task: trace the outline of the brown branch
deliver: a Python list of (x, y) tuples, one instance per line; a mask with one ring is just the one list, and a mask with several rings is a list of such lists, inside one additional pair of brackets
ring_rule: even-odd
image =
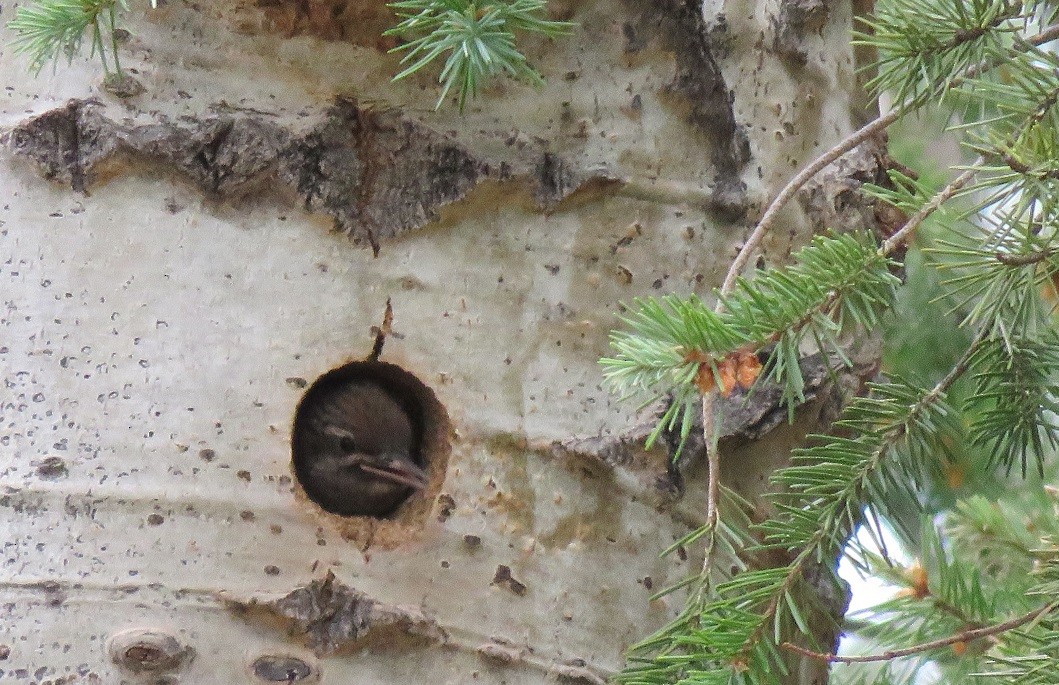
[(1059, 25), (1054, 25), (1025, 40), (1027, 43), (1035, 47), (1051, 41), (1059, 39)]
[(1026, 266), (1036, 264), (1046, 260), (1055, 255), (1056, 250), (1052, 249), (1047, 249), (1041, 251), (1024, 254), (1007, 254), (998, 252), (994, 255), (997, 261), (1006, 266)]
[(881, 254), (888, 255), (907, 240), (920, 224), (944, 203), (950, 199), (964, 186), (971, 181), (977, 172), (977, 166), (983, 159), (979, 157), (975, 164), (940, 191), (914, 215), (896, 232), (884, 242), (880, 249)]
[(1010, 151), (1006, 151), (1000, 154), (1000, 156), (1003, 162), (1011, 169), (1017, 173), (1024, 175), (1030, 175), (1032, 171), (1029, 165), (1016, 158)]
[(754, 230), (731, 264), (720, 291), (722, 295), (729, 295), (735, 287), (736, 280), (748, 262), (752, 253), (756, 250), (782, 210), (804, 185), (827, 166), (868, 138), (881, 132), (896, 121), (900, 115), (899, 110), (895, 110), (870, 122), (834, 146), (807, 166), (788, 182), (766, 209)]
[(701, 409), (703, 425), (703, 431), (707, 453), (708, 467), (709, 471), (708, 480), (707, 526), (717, 527), (720, 490), (719, 471), (719, 456), (716, 449), (713, 449), (713, 436), (715, 432), (716, 414), (714, 410), (715, 404), (715, 393), (711, 392), (703, 396)]
[(782, 647), (807, 657), (830, 663), (861, 663), (885, 661), (929, 651), (958, 643), (967, 643), (978, 639), (1003, 633), (1018, 628), (1031, 622), (1056, 608), (1057, 604), (1053, 603), (1044, 606), (1016, 618), (991, 626), (966, 630), (951, 636), (901, 649), (889, 650), (880, 654), (857, 656), (840, 656), (833, 653), (823, 653), (815, 652), (787, 642), (782, 643)]
[(1029, 165), (1019, 159), (1010, 151), (1004, 151), (999, 154), (1002, 161), (1013, 171), (1019, 174), (1039, 180), (1059, 179), (1059, 170), (1055, 169), (1043, 169), (1035, 170)]
[(720, 458), (712, 438), (718, 427), (716, 420), (716, 392), (704, 393), (701, 399), (701, 416), (703, 424), (703, 435), (708, 467), (706, 534), (707, 538), (700, 577), (701, 581), (698, 586), (695, 602), (701, 607), (706, 599), (711, 585), (711, 570), (713, 566), (716, 547), (716, 538), (719, 520), (720, 476)]
[(959, 29), (955, 31), (952, 39), (930, 50), (931, 53), (938, 53), (953, 49), (963, 44), (977, 39), (986, 34), (989, 30), (994, 29), (1006, 22), (1019, 17), (1022, 8), (1022, 4), (1017, 4), (1010, 13), (999, 13), (985, 26), (978, 26), (967, 29)]

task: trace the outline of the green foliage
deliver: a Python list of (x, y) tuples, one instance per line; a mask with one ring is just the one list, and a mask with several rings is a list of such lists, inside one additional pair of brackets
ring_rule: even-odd
[[(773, 482), (781, 488), (774, 498), (778, 516), (760, 525), (767, 546), (794, 552), (816, 545), (814, 553), (819, 561), (832, 558), (861, 520), (864, 506), (881, 506), (892, 498), (892, 492), (901, 493), (926, 479), (926, 472), (938, 462), (925, 457), (944, 451), (944, 439), (953, 433), (953, 410), (945, 401), (944, 392), (920, 388), (895, 377), (887, 384), (869, 384), (870, 393), (851, 402), (834, 426), (835, 432), (851, 437), (815, 436), (818, 444), (794, 451), (790, 466), (775, 472)], [(789, 520), (811, 520), (812, 526), (787, 525)]]
[(608, 386), (626, 397), (636, 397), (646, 404), (672, 398), (651, 439), (652, 443), (662, 431), (678, 428), (683, 439), (691, 430), (700, 396), (696, 383), (704, 365), (715, 375), (722, 359), (741, 350), (755, 350), (774, 343), (764, 377), (783, 386), (783, 398), (791, 412), (802, 399), (804, 382), (799, 361), (803, 344), (810, 339), (820, 350), (845, 359), (838, 341), (841, 333), (854, 325), (869, 328), (877, 326), (881, 312), (892, 306), (899, 281), (891, 272), (895, 264), (882, 254), (868, 235), (835, 235), (818, 238), (794, 255), (794, 265), (762, 272), (752, 280), (740, 279), (732, 295), (720, 299), (725, 309), (718, 314), (698, 296), (683, 298), (674, 295), (634, 300), (634, 310), (622, 319), (631, 330), (611, 333), (613, 356), (600, 360)]
[(440, 107), (451, 90), (456, 89), (460, 111), (464, 109), (468, 97), (476, 97), (484, 82), (502, 73), (538, 85), (544, 83), (541, 75), (527, 63), (527, 58), (516, 46), (516, 31), (536, 33), (554, 37), (570, 33), (575, 25), (569, 22), (549, 20), (544, 15), (546, 0), (401, 0), (389, 4), (402, 20), (386, 34), (412, 38), (392, 51), (408, 51), (401, 62), (409, 65), (395, 76), (394, 80), (404, 79), (443, 57), (444, 63), (438, 78), (443, 87), (435, 107)]
[[(991, 636), (905, 656), (895, 667), (905, 674), (888, 682), (914, 683), (914, 674), (931, 665), (936, 671), (933, 682), (988, 683), (1054, 683), (1057, 667), (1054, 657), (1058, 637), (1054, 610), (1059, 578), (1059, 551), (1055, 493), (1031, 481), (1018, 492), (994, 502), (978, 495), (958, 502), (945, 516), (943, 527), (937, 527), (935, 517), (925, 517), (915, 562), (904, 566), (877, 555), (870, 555), (868, 572), (885, 579), (894, 587), (893, 596), (847, 619), (869, 652), (876, 653), (947, 638), (969, 629), (987, 628), (1044, 610), (1042, 616)], [(872, 669), (858, 664), (836, 674), (839, 683), (861, 683)]]
[[(1059, 619), (1054, 598), (1059, 595), (1059, 533), (1054, 498), (1021, 512), (981, 497), (955, 501), (953, 495), (971, 483), (1003, 501), (1048, 474), (1059, 447), (1059, 406), (1053, 389), (1059, 373), (1059, 340), (1052, 317), (1059, 277), (1059, 60), (1029, 34), (1037, 22), (1055, 20), (1055, 10), (1044, 3), (1009, 0), (881, 0), (858, 42), (879, 52), (872, 87), (893, 97), (903, 113), (934, 104), (977, 160), (965, 169), (965, 187), (940, 190), (944, 179), (890, 170), (890, 185), (864, 187), (866, 194), (912, 215), (933, 212), (937, 203), (952, 200), (955, 208), (938, 212), (910, 245), (908, 286), (899, 287), (885, 248), (818, 238), (788, 268), (758, 273), (712, 310), (698, 297), (638, 300), (623, 321), (629, 330), (612, 334), (613, 356), (602, 361), (610, 387), (646, 402), (669, 400), (658, 429), (687, 431), (704, 394), (716, 389), (701, 379), (734, 353), (760, 350), (775, 342), (767, 376), (782, 383), (788, 407), (797, 402), (802, 384), (797, 361), (812, 346), (842, 360), (843, 331), (877, 328), (896, 305), (900, 317), (883, 326), (891, 342), (889, 379), (848, 404), (831, 437), (819, 436), (773, 476), (772, 516), (748, 530), (755, 541), (740, 556), (746, 568), (710, 587), (705, 574), (680, 618), (634, 648), (620, 682), (642, 685), (709, 683), (781, 683), (796, 657), (784, 643), (808, 642), (830, 618), (815, 599), (837, 582), (830, 570), (843, 553), (861, 572), (889, 579), (906, 592), (847, 622), (876, 652), (944, 639), (971, 628), (997, 631), (968, 643), (914, 647), (901, 663), (849, 667), (841, 682), (912, 682), (923, 669), (941, 669), (951, 682), (1059, 683)], [(849, 539), (859, 529), (882, 550), (886, 523), (894, 524), (903, 543), (919, 550), (920, 566), (905, 568)], [(1006, 478), (1013, 469), (1029, 481), (1016, 484)], [(786, 562), (762, 569), (761, 558)], [(921, 527), (917, 508), (927, 505)], [(929, 378), (933, 388), (910, 379)]]
[(1022, 333), (1031, 333), (1045, 326), (1046, 314), (1041, 298), (1041, 288), (1049, 283), (1059, 263), (1048, 238), (1043, 238), (1032, 223), (1014, 221), (1005, 213), (1001, 220), (964, 223), (965, 230), (951, 233), (952, 237), (940, 238), (932, 251), (943, 258), (939, 268), (951, 276), (942, 283), (957, 300), (955, 309), (965, 312), (963, 325), (982, 326), (1003, 336)]
[(600, 360), (608, 385), (626, 398), (638, 398), (644, 406), (671, 396), (672, 400), (648, 441), (648, 446), (654, 443), (663, 430), (673, 430), (679, 422), (682, 445), (691, 430), (699, 397), (695, 382), (700, 366), (706, 362), (695, 361), (691, 354), (696, 350), (702, 350), (709, 354), (727, 353), (749, 341), (744, 333), (732, 328), (704, 302), (695, 295), (687, 298), (672, 295), (659, 298), (635, 299), (636, 310), (622, 319), (634, 332), (615, 331), (610, 335), (614, 356)]
[[(106, 51), (111, 51), (115, 75), (121, 76), (121, 71), (114, 34), (116, 26), (116, 12), (119, 0), (37, 0), (17, 8), (15, 17), (8, 25), (17, 34), (12, 44), (17, 54), (27, 54), (30, 58), (30, 67), (35, 74), (47, 63), (56, 61), (64, 55), (69, 62), (79, 52), (86, 33), (90, 33), (91, 55), (98, 54), (106, 74), (110, 74)], [(120, 0), (120, 7), (127, 10), (124, 0)]]
[(834, 235), (815, 238), (811, 245), (796, 253), (794, 266), (759, 273), (752, 281), (740, 278), (733, 295), (721, 299), (728, 324), (741, 331), (758, 347), (774, 340), (777, 344), (770, 358), (768, 377), (784, 387), (783, 400), (793, 413), (794, 403), (804, 401), (803, 388), (804, 383), (799, 364), (800, 351), (806, 339), (811, 339), (818, 350), (832, 353), (845, 360), (837, 337), (854, 326), (869, 330), (878, 325), (881, 313), (893, 306), (900, 281), (892, 272), (898, 265), (880, 252), (869, 235)]
[(1021, 59), (1008, 61), (998, 79), (994, 73), (968, 80), (963, 89), (968, 100), (978, 100), (992, 115), (983, 121), (971, 121), (965, 127), (966, 147), (980, 156), (978, 182), (963, 191), (963, 195), (974, 197), (969, 211), (981, 211), (991, 207), (1003, 210), (995, 213), (999, 223), (997, 234), (1002, 237), (1022, 224), (1055, 220), (1057, 209), (1054, 202), (1059, 184), (1059, 107), (1059, 58), (1052, 52), (1025, 45)]
[[(907, 213), (913, 213), (919, 210), (937, 192), (938, 188), (916, 179), (897, 169), (888, 169), (888, 175), (890, 182), (890, 186), (883, 186), (867, 183), (861, 187), (861, 191), (866, 195), (883, 201)], [(943, 215), (945, 210), (941, 209), (934, 217), (936, 221), (939, 213)]]
[(1059, 670), (1055, 656), (1059, 651), (1059, 620), (1056, 616), (1056, 599), (1059, 595), (1059, 546), (1055, 545), (1059, 535), (1052, 525), (1052, 535), (1046, 538), (1049, 544), (1033, 551), (1036, 564), (1031, 576), (1035, 581), (1027, 592), (1027, 596), (1037, 602), (1047, 605), (1051, 610), (1025, 629), (1013, 633), (1011, 640), (1004, 642), (986, 655), (987, 668), (985, 672), (996, 680), (1019, 685), (1039, 685), (1054, 684)]
[(937, 390), (927, 391), (901, 382), (873, 385), (868, 396), (856, 399), (846, 409), (836, 428), (855, 437), (813, 436), (818, 444), (796, 451), (790, 465), (772, 476), (777, 492), (772, 498), (776, 516), (750, 529), (759, 542), (744, 549), (747, 559), (778, 552), (789, 553), (793, 559), (788, 566), (744, 571), (717, 586), (712, 596), (698, 607), (693, 620), (670, 626), (634, 650), (627, 671), (618, 679), (624, 683), (771, 683), (788, 668), (781, 644), (807, 632), (811, 616), (820, 621), (820, 612), (805, 579), (814, 573), (824, 574), (816, 583), (838, 583), (830, 574), (832, 560), (840, 553), (850, 533), (862, 520), (862, 508), (886, 501), (891, 490), (903, 491), (922, 479), (920, 453), (934, 448), (947, 429), (952, 412)]
[(896, 101), (910, 107), (917, 107), (944, 94), (955, 79), (962, 77), (965, 70), (1003, 52), (1011, 34), (1026, 25), (1026, 17), (1033, 13), (1021, 0), (890, 0), (876, 5), (874, 17), (864, 20), (868, 30), (856, 34), (856, 43), (873, 47), (878, 51), (879, 59), (872, 67), (878, 73), (867, 85), (877, 94), (886, 92), (893, 95)]
[(1038, 473), (1043, 476), (1044, 458), (1059, 445), (1057, 415), (1059, 404), (1054, 395), (1054, 383), (1059, 374), (1059, 338), (1054, 331), (1048, 330), (1035, 337), (1020, 336), (990, 337), (973, 358), (975, 392), (970, 401), (979, 412), (968, 433), (972, 444), (983, 447), (991, 456), (991, 463), (1001, 464), (1008, 472), (1018, 462), (1025, 478), (1029, 456), (1034, 457)]

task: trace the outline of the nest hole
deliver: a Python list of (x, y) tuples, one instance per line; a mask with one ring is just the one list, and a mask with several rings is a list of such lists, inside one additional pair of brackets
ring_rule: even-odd
[[(423, 523), (442, 484), (450, 448), (448, 415), (430, 388), (409, 372), (394, 364), (373, 361), (354, 361), (326, 373), (309, 386), (296, 409), (292, 432), (292, 467), (304, 495), (327, 513), (362, 522)], [(348, 527), (348, 537), (359, 537), (356, 526)], [(373, 527), (369, 535), (378, 533)]]

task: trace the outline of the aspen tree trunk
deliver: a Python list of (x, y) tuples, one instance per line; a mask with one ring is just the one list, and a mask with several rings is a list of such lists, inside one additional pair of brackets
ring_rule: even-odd
[[(144, 92), (120, 98), (101, 89), (98, 63), (80, 58), (34, 79), (9, 48), (2, 55), (0, 188), (0, 377), (0, 512), (5, 522), (0, 670), (17, 682), (47, 682), (600, 683), (623, 666), (623, 649), (670, 619), (681, 606), (680, 594), (650, 602), (651, 593), (698, 570), (697, 551), (659, 559), (659, 552), (704, 519), (704, 467), (691, 464), (683, 498), (667, 473), (665, 448), (643, 451), (645, 417), (602, 390), (598, 365), (621, 302), (669, 292), (708, 294), (718, 283), (764, 205), (801, 166), (848, 133), (865, 118), (849, 40), (853, 11), (848, 1), (565, 0), (551, 3), (552, 16), (580, 23), (573, 37), (551, 41), (526, 36), (521, 45), (548, 81), (541, 89), (499, 81), (461, 115), (452, 105), (434, 112), (436, 70), (391, 84), (398, 67), (381, 33), (394, 19), (379, 1), (170, 2), (153, 11), (134, 0), (120, 56)], [(332, 368), (368, 357), (389, 299), (395, 317), (380, 359), (415, 377), (410, 396), (420, 407), (432, 486), (385, 521), (336, 517), (309, 501), (291, 469), (291, 420), (307, 386)], [(781, 264), (816, 231), (872, 224), (873, 212), (853, 191), (880, 173), (874, 153), (860, 149), (802, 194), (767, 241), (761, 263)], [(785, 413), (760, 404), (728, 420), (723, 458), (726, 482), (754, 498), (827, 403), (823, 398), (802, 410), (795, 426), (776, 425)], [(807, 666), (799, 682), (824, 682), (827, 673)], [(822, 375), (809, 395), (830, 397)]]

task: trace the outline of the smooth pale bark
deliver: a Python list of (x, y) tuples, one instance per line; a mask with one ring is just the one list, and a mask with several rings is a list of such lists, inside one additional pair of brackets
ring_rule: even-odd
[[(762, 206), (800, 166), (844, 136), (859, 118), (849, 3), (600, 1), (553, 3), (552, 11), (581, 25), (572, 38), (522, 43), (548, 82), (540, 89), (500, 80), (462, 115), (449, 105), (434, 113), (436, 70), (393, 84), (397, 61), (377, 32), (391, 21), (375, 3), (312, 3), (269, 6), (171, 2), (156, 11), (134, 6), (121, 58), (145, 92), (122, 100), (101, 89), (98, 63), (81, 58), (32, 80), (9, 48), (3, 54), (0, 244), (1, 511), (7, 530), (2, 577), (4, 671), (39, 680), (77, 674), (85, 682), (116, 683), (145, 658), (142, 643), (186, 683), (262, 682), (311, 664), (325, 683), (481, 683), (598, 682), (621, 667), (623, 648), (673, 617), (683, 596), (648, 602), (651, 593), (696, 571), (700, 559), (657, 554), (704, 518), (704, 468), (691, 466), (683, 499), (675, 501), (662, 450), (642, 451), (642, 418), (602, 389), (599, 367), (620, 304), (646, 294), (707, 292), (719, 282)], [(400, 366), (428, 387), (433, 486), (388, 522), (339, 519), (308, 502), (292, 479), (289, 426), (306, 384), (337, 365), (367, 357), (389, 298), (396, 318), (381, 360)], [(779, 263), (827, 224), (865, 225), (873, 215), (849, 190), (879, 172), (873, 156), (864, 153), (806, 193), (765, 244), (764, 262)], [(732, 420), (723, 460), (727, 481), (753, 498), (815, 418), (819, 401), (791, 428), (753, 417)], [(821, 682), (827, 673), (809, 666), (800, 682)]]

